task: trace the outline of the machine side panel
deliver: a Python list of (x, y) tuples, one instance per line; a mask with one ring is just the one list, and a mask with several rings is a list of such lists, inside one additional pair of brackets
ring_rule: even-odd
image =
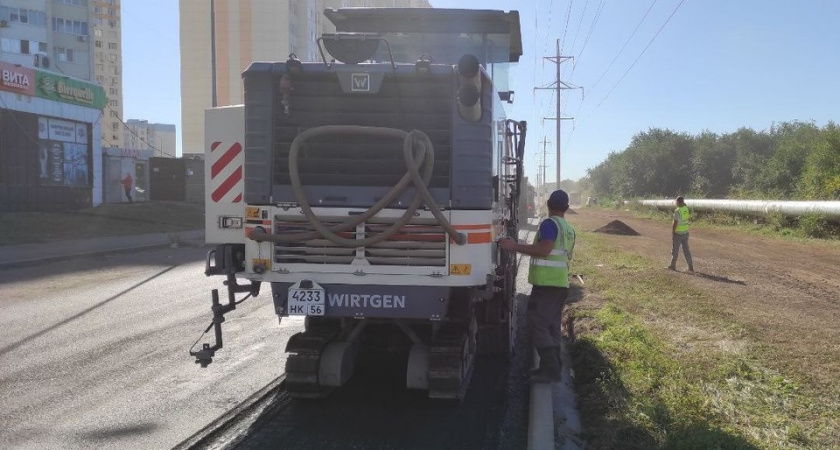
[(243, 73), (244, 85), (245, 113), (244, 119), (245, 129), (245, 201), (250, 204), (267, 204), (271, 202), (272, 170), (274, 161), (272, 151), (274, 106), (273, 104), (274, 90), (272, 73), (274, 64), (269, 63), (254, 63)]
[(476, 123), (471, 123), (465, 120), (456, 112), (453, 116), (453, 127), (454, 133), (452, 167), (452, 204), (454, 209), (491, 209), (493, 202), (493, 150), (494, 146), (493, 97), (493, 87), (489, 78), (485, 74), (483, 83), (481, 100), (482, 110), (482, 116), (480, 121)]
[(229, 107), (213, 108), (205, 111), (205, 217), (205, 226), (206, 242), (210, 244), (241, 243), (245, 240), (243, 229), (244, 221), (243, 217), (244, 209), (243, 199), (244, 187), (244, 106), (238, 105)]

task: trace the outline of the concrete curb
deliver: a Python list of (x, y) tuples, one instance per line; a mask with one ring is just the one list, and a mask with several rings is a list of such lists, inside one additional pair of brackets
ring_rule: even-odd
[[(546, 383), (531, 383), (530, 395), (528, 429), (527, 450), (555, 450), (555, 437), (553, 403), (552, 384)], [(539, 367), (539, 357), (535, 349), (532, 349), (533, 357), (533, 368)]]
[[(129, 236), (124, 236), (126, 241), (139, 238), (144, 242), (132, 244), (128, 243), (121, 245), (111, 245), (94, 250), (86, 251), (72, 251), (61, 254), (60, 250), (53, 254), (28, 258), (26, 257), (3, 261), (0, 261), (0, 270), (6, 270), (18, 268), (30, 267), (35, 265), (114, 254), (121, 254), (142, 251), (146, 251), (182, 245), (204, 245), (204, 230), (196, 230), (172, 233), (161, 233), (153, 235)], [(34, 249), (38, 247), (48, 248), (60, 246), (61, 243), (46, 243), (44, 244), (25, 244)], [(148, 243), (149, 239), (159, 242)], [(20, 254), (20, 248), (25, 246), (19, 246), (17, 250)]]

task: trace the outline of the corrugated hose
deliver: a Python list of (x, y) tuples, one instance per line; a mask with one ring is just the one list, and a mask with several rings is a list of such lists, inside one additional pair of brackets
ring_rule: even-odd
[[(251, 232), (249, 238), (258, 242), (272, 242), (276, 243), (297, 242), (321, 238), (325, 238), (337, 245), (348, 247), (366, 247), (385, 241), (399, 232), (411, 219), (424, 201), (427, 207), (447, 234), (459, 245), (466, 244), (466, 236), (456, 230), (443, 214), (434, 199), (428, 188), (434, 166), (434, 149), (431, 141), (426, 134), (418, 130), (407, 132), (396, 128), (330, 125), (311, 128), (299, 134), (292, 143), (289, 156), (289, 172), (291, 184), (296, 200), (315, 231), (306, 233), (270, 234), (258, 229)], [(310, 139), (331, 135), (349, 135), (349, 134), (373, 136), (373, 137), (403, 139), (403, 154), (407, 171), (397, 184), (383, 197), (362, 214), (349, 217), (345, 222), (331, 227), (325, 226), (315, 214), (308, 202), (305, 191), (300, 179), (298, 157), (302, 144)], [(404, 214), (386, 230), (374, 236), (359, 240), (341, 237), (337, 233), (353, 230), (360, 224), (370, 219), (397, 200), (411, 184), (417, 190)], [(422, 165), (423, 174), (419, 173)]]

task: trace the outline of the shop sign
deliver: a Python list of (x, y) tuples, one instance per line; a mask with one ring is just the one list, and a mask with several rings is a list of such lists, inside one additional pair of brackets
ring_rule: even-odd
[(99, 109), (105, 108), (106, 100), (104, 89), (100, 86), (82, 81), (38, 70), (36, 74), (35, 92), (38, 97)]
[(34, 87), (35, 81), (35, 72), (33, 69), (5, 62), (0, 61), (0, 90), (9, 91), (30, 96), (35, 96), (35, 91)]

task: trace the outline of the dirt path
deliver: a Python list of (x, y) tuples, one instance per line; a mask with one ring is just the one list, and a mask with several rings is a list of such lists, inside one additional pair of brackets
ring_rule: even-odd
[[(817, 241), (801, 243), (748, 235), (722, 230), (694, 226), (691, 232), (690, 244), (697, 274), (673, 273), (673, 277), (685, 280), (705, 291), (716, 293), (715, 307), (746, 327), (750, 334), (771, 350), (770, 357), (780, 357), (778, 370), (792, 369), (823, 386), (837, 385), (840, 371), (840, 248), (821, 244)], [(578, 230), (591, 231), (618, 218), (639, 232), (640, 236), (603, 235), (618, 247), (637, 253), (658, 263), (664, 268), (670, 262), (670, 223), (646, 219), (636, 219), (630, 212), (582, 209), (568, 218)], [(685, 261), (681, 255), (676, 267), (686, 269)]]

